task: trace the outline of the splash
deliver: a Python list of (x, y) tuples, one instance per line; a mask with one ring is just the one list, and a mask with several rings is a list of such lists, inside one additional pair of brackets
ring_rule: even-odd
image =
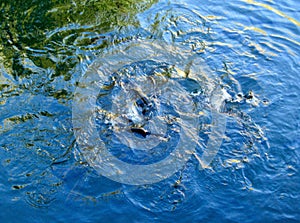
[[(217, 152), (221, 144), (226, 125), (226, 119), (220, 112), (227, 95), (207, 74), (204, 63), (197, 56), (190, 57), (187, 50), (181, 49), (177, 46), (155, 41), (140, 40), (120, 46), (117, 50), (105, 55), (94, 62), (80, 81), (74, 95), (73, 108), (73, 123), (76, 139), (86, 160), (98, 173), (118, 182), (134, 185), (142, 185), (158, 182), (171, 176), (184, 166), (198, 147), (203, 151), (202, 156), (197, 156), (202, 168), (207, 167)], [(210, 122), (211, 132), (207, 140), (201, 139), (199, 132), (205, 122)]]

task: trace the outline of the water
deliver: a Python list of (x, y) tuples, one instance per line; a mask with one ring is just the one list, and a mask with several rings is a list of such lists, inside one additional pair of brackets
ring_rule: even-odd
[[(101, 1), (2, 1), (0, 3), (1, 12), (0, 55), (0, 193), (2, 200), (0, 204), (0, 218), (1, 222), (181, 222), (300, 222), (299, 138), (300, 114), (299, 86), (300, 4), (297, 0), (279, 1), (265, 1), (239, 0), (227, 2), (213, 1), (115, 1), (108, 3)], [(178, 145), (179, 133), (189, 129), (180, 121), (158, 125), (147, 121), (171, 116), (177, 121), (182, 107), (176, 105), (183, 100), (168, 99), (168, 90), (156, 95), (149, 88), (151, 76), (167, 75), (173, 85), (167, 89), (181, 97), (193, 101), (194, 105), (187, 104), (188, 114), (200, 114), (198, 135), (193, 127), (185, 136), (198, 144), (190, 159), (174, 174), (157, 183), (137, 186), (119, 183), (103, 176), (86, 154), (77, 139), (74, 125), (74, 95), (80, 86), (80, 81), (98, 59), (109, 58), (107, 65), (120, 61), (127, 65), (116, 73), (107, 75), (107, 87), (113, 86), (113, 90), (104, 92), (107, 96), (98, 98), (99, 112), (97, 118), (97, 131), (104, 131), (107, 137), (100, 134), (112, 154), (129, 163), (145, 162), (149, 164), (162, 160), (174, 147), (167, 143), (163, 146), (159, 145), (166, 135), (171, 139), (170, 143)], [(164, 44), (154, 61), (145, 59), (136, 64), (126, 63), (134, 52), (133, 60), (149, 54), (157, 42)], [(219, 145), (220, 138), (223, 142), (207, 168), (202, 161), (207, 147)], [(221, 124), (224, 116), (226, 121), (226, 128), (222, 137), (213, 137), (212, 131)], [(140, 153), (129, 150), (136, 145), (150, 146)], [(125, 113), (125, 117), (106, 119), (114, 114)], [(111, 77), (118, 79), (115, 85), (108, 85)], [(131, 105), (123, 102), (128, 98), (135, 98)], [(213, 125), (214, 113), (220, 121)], [(157, 82), (164, 86), (164, 79), (160, 78)], [(114, 97), (116, 107), (108, 101)], [(121, 148), (120, 141), (128, 146)], [(189, 80), (181, 75), (191, 75)], [(140, 128), (142, 124), (144, 129), (142, 135)], [(145, 47), (150, 41), (151, 47)]]

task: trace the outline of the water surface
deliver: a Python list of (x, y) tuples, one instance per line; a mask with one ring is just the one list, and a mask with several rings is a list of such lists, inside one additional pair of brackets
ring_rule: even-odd
[[(299, 136), (300, 130), (299, 69), (300, 25), (299, 2), (295, 0), (281, 1), (267, 1), (237, 0), (228, 2), (212, 1), (113, 1), (109, 3), (102, 1), (77, 1), (1, 1), (0, 67), (0, 194), (2, 198), (0, 220), (4, 222), (70, 222), (76, 220), (82, 222), (220, 222), (298, 222), (300, 218)], [(115, 182), (102, 176), (87, 161), (75, 140), (72, 122), (72, 111), (73, 95), (80, 79), (96, 59), (104, 57), (127, 44), (156, 40), (180, 47), (174, 53), (200, 59), (204, 62), (207, 78), (200, 71), (197, 77), (203, 80), (200, 85), (203, 90), (196, 98), (202, 106), (200, 141), (195, 154), (183, 168), (169, 178), (158, 183), (141, 186), (132, 186)], [(220, 86), (230, 97), (222, 101), (222, 113), (226, 118), (226, 129), (220, 149), (207, 169), (201, 169), (197, 155), (201, 156), (209, 135), (211, 121), (208, 108), (212, 104), (209, 95), (210, 86)], [(143, 67), (159, 67), (166, 59), (161, 60)], [(157, 153), (149, 162), (162, 159), (164, 154)], [(127, 162), (138, 162), (135, 156), (124, 157)], [(185, 84), (186, 88), (192, 92), (193, 85)], [(165, 110), (174, 111), (171, 106)], [(182, 64), (188, 66), (188, 60)]]

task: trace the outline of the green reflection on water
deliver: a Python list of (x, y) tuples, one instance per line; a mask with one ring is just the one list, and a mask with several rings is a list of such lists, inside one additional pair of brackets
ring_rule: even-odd
[[(113, 30), (117, 30), (124, 26), (135, 26), (139, 25), (136, 18), (136, 14), (150, 7), (156, 0), (95, 0), (17, 0), (12, 1), (8, 0), (4, 0), (0, 6), (0, 58), (5, 69), (16, 78), (18, 76), (28, 76), (32, 73), (26, 69), (24, 58), (30, 58), (37, 67), (54, 69), (57, 76), (67, 73), (78, 61), (72, 57), (75, 51), (71, 49), (76, 39), (76, 45), (85, 46), (91, 44), (98, 40), (99, 36), (95, 35), (89, 35), (89, 31), (99, 35)], [(61, 55), (58, 60), (44, 55), (50, 53), (57, 57)], [(87, 38), (79, 38), (82, 34), (86, 32)], [(102, 48), (106, 47), (108, 43), (103, 40)], [(67, 81), (70, 77), (65, 78)]]

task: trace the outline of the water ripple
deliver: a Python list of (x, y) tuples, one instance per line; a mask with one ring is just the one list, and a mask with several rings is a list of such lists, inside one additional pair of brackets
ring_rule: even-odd
[[(299, 2), (295, 0), (281, 1), (270, 1), (236, 0), (228, 2), (183, 0), (169, 1), (113, 1), (109, 4), (103, 1), (75, 1), (64, 2), (40, 1), (38, 5), (33, 1), (17, 1), (2, 3), (0, 7), (0, 137), (0, 193), (2, 197), (0, 219), (12, 219), (25, 222), (33, 216), (40, 222), (47, 217), (63, 222), (80, 219), (85, 222), (97, 222), (100, 218), (104, 222), (139, 221), (175, 222), (202, 221), (217, 222), (221, 220), (233, 222), (284, 221), (297, 222), (299, 218), (299, 162), (300, 158), (299, 149), (300, 106), (299, 101)], [(179, 71), (186, 76), (195, 74), (201, 84), (200, 88), (191, 80), (178, 82), (181, 90), (192, 94), (199, 90), (192, 96), (198, 106), (196, 110), (201, 119), (197, 147), (190, 160), (173, 176), (156, 184), (136, 186), (121, 185), (102, 176), (91, 167), (75, 142), (71, 111), (74, 91), (80, 84), (78, 80), (95, 60), (114, 53), (126, 55), (119, 50), (134, 42), (165, 41), (164, 50), (170, 50), (170, 45), (180, 46), (173, 53), (184, 66)], [(201, 159), (212, 127), (210, 110), (216, 104), (228, 124), (220, 150), (207, 168), (201, 168)], [(149, 103), (145, 100), (136, 101), (147, 115), (156, 109), (158, 99), (152, 98)], [(216, 85), (224, 96), (213, 99), (208, 96)], [(126, 81), (125, 74), (114, 94), (130, 89), (123, 86)], [(139, 137), (147, 136), (148, 130), (132, 129), (133, 133)], [(182, 122), (178, 123), (168, 130), (175, 134)], [(130, 115), (131, 120), (139, 121), (140, 115)], [(152, 103), (156, 106), (151, 110), (143, 105)], [(158, 151), (154, 151), (158, 160), (164, 158)], [(161, 58), (156, 61), (156, 66), (165, 62)], [(126, 122), (117, 120), (118, 127)], [(132, 83), (135, 87), (143, 81)], [(123, 72), (131, 71), (128, 66)], [(139, 55), (147, 54), (145, 49)], [(130, 106), (121, 103), (125, 109)], [(201, 63), (193, 65), (198, 59)], [(123, 131), (117, 137), (122, 138)], [(136, 159), (129, 162), (141, 161)]]

